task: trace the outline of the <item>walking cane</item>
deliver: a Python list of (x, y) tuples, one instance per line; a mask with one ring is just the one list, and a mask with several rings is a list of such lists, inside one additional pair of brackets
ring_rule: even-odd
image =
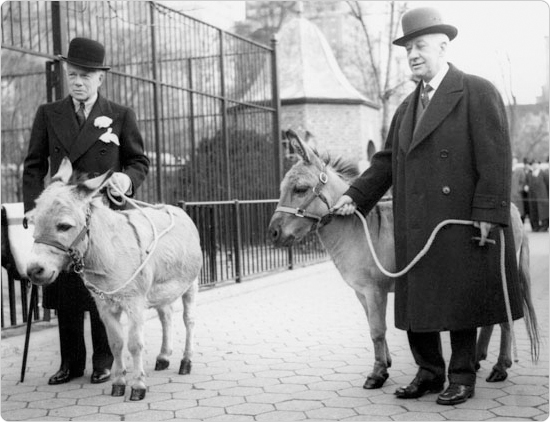
[(36, 301), (37, 291), (38, 287), (36, 285), (32, 284), (28, 315), (27, 316), (27, 321), (26, 334), (24, 348), (22, 365), (21, 372), (21, 377), (20, 381), (23, 382), (25, 374), (30, 336), (32, 321), (34, 306), (34, 302)]

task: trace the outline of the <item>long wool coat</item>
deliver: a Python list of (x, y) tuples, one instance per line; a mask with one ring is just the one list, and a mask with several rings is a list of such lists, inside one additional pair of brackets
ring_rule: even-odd
[[(506, 275), (514, 320), (522, 316), (512, 230), (509, 225), (510, 215), (511, 151), (504, 105), (496, 89), (488, 81), (462, 72), (451, 66), (416, 128), (414, 124), (420, 86), (398, 107), (392, 122), (384, 150), (374, 156), (371, 165), (346, 193), (364, 210), (368, 212), (392, 184), (393, 198), (396, 259), (398, 269), (404, 268), (422, 249), (436, 225), (446, 219), (484, 221), (504, 226), (506, 249)], [(471, 237), (479, 236), (479, 228), (454, 225), (445, 228), (440, 232), (427, 255), (406, 275), (396, 280), (395, 295), (395, 323), (397, 328), (419, 332), (467, 329), (507, 321), (500, 271), (498, 230), (493, 230), (490, 235), (498, 244), (480, 247)]]
[[(100, 95), (93, 107), (82, 129), (79, 128), (73, 103), (71, 97), (52, 103), (41, 105), (36, 113), (30, 137), (28, 153), (24, 163), (23, 184), (23, 191), (25, 212), (35, 207), (34, 201), (45, 188), (45, 178), (49, 168), (51, 176), (56, 173), (64, 156), (70, 159), (74, 170), (94, 177), (104, 173), (110, 169), (124, 173), (131, 178), (134, 193), (148, 174), (149, 160), (144, 154), (144, 143), (138, 127), (134, 112), (129, 108), (107, 100)], [(62, 273), (58, 279), (44, 290), (44, 307), (56, 309), (66, 306), (70, 308), (81, 307), (86, 310), (94, 305), (90, 294), (79, 277), (73, 273)], [(118, 136), (120, 147), (112, 142), (106, 143), (98, 138), (109, 130), (95, 125), (95, 119), (102, 116), (112, 118), (111, 131)]]

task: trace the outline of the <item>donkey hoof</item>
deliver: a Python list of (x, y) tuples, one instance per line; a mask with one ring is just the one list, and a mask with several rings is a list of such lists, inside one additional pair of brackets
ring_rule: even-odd
[(191, 361), (187, 359), (182, 359), (180, 366), (179, 373), (181, 375), (187, 375), (191, 373), (192, 365)]
[(490, 374), (485, 381), (490, 382), (498, 382), (506, 380), (507, 376), (507, 372), (505, 370), (498, 368), (493, 368)]
[(114, 384), (113, 383), (112, 388), (111, 396), (124, 396), (125, 392), (125, 385), (118, 384)]
[(144, 388), (132, 388), (130, 398), (131, 401), (136, 401), (143, 400), (145, 397), (146, 393), (146, 389)]
[(376, 389), (381, 388), (390, 375), (386, 373), (381, 375), (369, 375), (363, 386), (364, 389)]
[(155, 370), (158, 371), (167, 369), (169, 366), (169, 360), (159, 359), (157, 359), (156, 362)]

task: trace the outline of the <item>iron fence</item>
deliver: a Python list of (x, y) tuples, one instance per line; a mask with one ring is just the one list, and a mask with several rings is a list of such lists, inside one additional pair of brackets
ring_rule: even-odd
[[(277, 200), (260, 200), (256, 201), (224, 201), (180, 203), (194, 221), (199, 231), (203, 253), (203, 265), (198, 283), (201, 288), (211, 287), (226, 282), (234, 281), (239, 282), (246, 278), (272, 271), (288, 269), (307, 264), (324, 261), (328, 258), (316, 234), (312, 233), (292, 247), (282, 248), (274, 248), (269, 241), (266, 228), (276, 206)], [(19, 280), (12, 268), (8, 268), (7, 274), (2, 274), (1, 321), (2, 328), (21, 326), (27, 321), (30, 296), (30, 286), (26, 280)], [(49, 321), (51, 317), (50, 311), (41, 309), (42, 288), (39, 288), (37, 299), (33, 305), (35, 321)]]
[[(66, 95), (66, 83), (59, 55), (66, 54), (69, 40), (77, 36), (92, 38), (104, 43), (107, 53), (106, 62), (111, 67), (101, 88), (102, 95), (116, 102), (130, 106), (136, 113), (151, 165), (149, 174), (137, 195), (140, 200), (184, 205), (200, 229), (204, 264), (200, 281), (202, 287), (278, 269), (291, 268), (296, 264), (323, 259), (324, 253), (316, 238), (310, 238), (292, 250), (275, 250), (269, 244), (266, 231), (277, 193), (283, 170), (279, 124), (279, 108), (275, 42), (270, 46), (260, 45), (151, 1), (97, 2), (10, 1), (2, 3), (2, 148), (1, 203), (22, 202), (21, 176), (34, 114), (40, 104), (61, 99)], [(28, 285), (2, 273), (2, 327), (19, 325), (27, 320)], [(34, 318), (48, 319), (50, 313), (46, 312)], [(38, 312), (41, 292), (33, 307)]]
[(281, 171), (278, 113), (279, 104), (276, 81), (275, 49), (242, 38), (154, 2), (75, 2), (9, 1), (2, 4), (2, 202), (18, 202), (22, 200), (20, 186), (21, 172), (34, 113), (41, 103), (63, 97), (66, 92), (63, 73), (58, 55), (66, 53), (68, 40), (80, 35), (96, 39), (106, 46), (107, 62), (111, 66), (101, 90), (108, 99), (131, 106), (135, 110), (145, 141), (146, 152), (151, 160), (150, 172), (138, 194), (142, 200), (176, 204), (178, 200), (201, 201), (244, 199), (266, 199), (276, 197)]

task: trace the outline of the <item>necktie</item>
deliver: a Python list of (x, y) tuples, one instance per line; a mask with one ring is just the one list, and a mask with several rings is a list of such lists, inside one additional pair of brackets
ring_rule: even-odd
[(428, 84), (427, 84), (422, 88), (421, 95), (421, 100), (424, 110), (428, 106), (430, 99), (428, 94), (434, 89)]
[(80, 102), (80, 106), (76, 114), (78, 123), (79, 123), (79, 127), (82, 128), (86, 120), (85, 113), (84, 114), (85, 106), (84, 102)]

